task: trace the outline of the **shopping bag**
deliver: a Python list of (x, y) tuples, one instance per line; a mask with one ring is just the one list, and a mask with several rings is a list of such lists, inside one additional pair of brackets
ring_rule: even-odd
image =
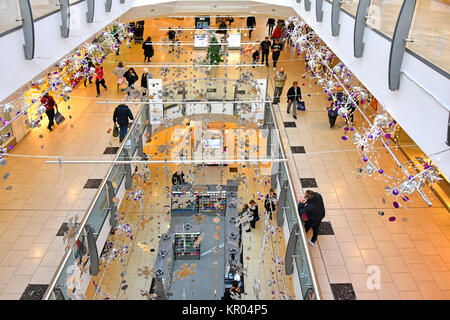
[(60, 125), (65, 119), (64, 115), (63, 117), (62, 115), (58, 110), (55, 115), (55, 121), (57, 125)]
[(305, 106), (305, 102), (303, 101), (299, 101), (298, 103), (297, 110), (304, 111), (306, 110)]
[(124, 77), (122, 77), (118, 79), (117, 83), (120, 85), (122, 85), (123, 84), (125, 80)]
[(114, 125), (113, 131), (112, 133), (113, 137), (118, 137), (119, 135), (119, 127), (118, 129), (117, 125)]

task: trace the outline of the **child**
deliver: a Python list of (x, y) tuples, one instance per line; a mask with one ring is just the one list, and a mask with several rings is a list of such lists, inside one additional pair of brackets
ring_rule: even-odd
[(252, 56), (253, 57), (253, 61), (252, 64), (254, 64), (253, 68), (255, 68), (255, 66), (259, 60), (259, 53), (258, 49), (256, 49)]

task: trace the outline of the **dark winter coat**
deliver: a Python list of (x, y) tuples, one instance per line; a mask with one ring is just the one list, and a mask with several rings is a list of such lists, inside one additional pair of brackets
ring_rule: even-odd
[(139, 78), (136, 73), (131, 71), (132, 70), (129, 70), (123, 75), (128, 82), (130, 86), (134, 84), (138, 79)]
[(315, 196), (311, 199), (309, 201), (309, 199), (304, 203), (300, 202), (298, 206), (298, 210), (299, 214), (306, 213), (308, 217), (308, 220), (312, 222), (317, 222), (323, 219), (325, 215), (325, 210), (323, 201), (322, 197), (319, 193), (315, 192), (314, 191)]
[(142, 46), (142, 47), (144, 50), (144, 54), (147, 58), (147, 56), (152, 57), (154, 56), (154, 49), (152, 43), (152, 41), (145, 41)]
[(148, 81), (147, 81), (149, 78), (152, 79), (152, 75), (150, 73), (146, 72), (144, 72), (141, 77), (141, 88), (146, 88), (147, 90), (148, 86)]
[(121, 126), (128, 126), (129, 122), (129, 119), (134, 120), (132, 113), (128, 106), (124, 105), (125, 104), (121, 104), (116, 107), (116, 108), (113, 115), (113, 119), (114, 123), (117, 123)]
[(256, 20), (254, 16), (250, 16), (248, 17), (247, 18), (247, 27), (249, 27), (250, 28), (255, 26), (256, 24)]
[(287, 98), (289, 103), (289, 100), (294, 100), (294, 98), (297, 102), (301, 100), (301, 90), (299, 86), (298, 85), (295, 89), (293, 85), (292, 87), (290, 87), (287, 93)]

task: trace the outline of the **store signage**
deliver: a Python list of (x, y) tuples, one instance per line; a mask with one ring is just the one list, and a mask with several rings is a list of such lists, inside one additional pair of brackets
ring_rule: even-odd
[(216, 88), (207, 88), (207, 92), (216, 92), (217, 91)]
[(210, 17), (195, 17), (195, 28), (198, 29), (202, 29), (209, 28), (210, 22)]

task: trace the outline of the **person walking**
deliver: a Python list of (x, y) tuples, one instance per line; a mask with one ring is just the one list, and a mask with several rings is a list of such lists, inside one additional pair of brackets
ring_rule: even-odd
[(256, 20), (254, 16), (250, 16), (248, 17), (247, 18), (247, 26), (249, 29), (249, 39), (251, 39), (251, 34), (254, 29), (256, 25)]
[(270, 27), (268, 29), (268, 35), (271, 35), (274, 27), (275, 25), (275, 19), (273, 18), (268, 18), (266, 25), (266, 26)]
[(250, 205), (250, 209), (249, 209), (252, 216), (252, 220), (250, 221), (250, 225), (248, 230), (246, 230), (246, 232), (250, 232), (251, 230), (251, 228), (256, 228), (256, 222), (260, 220), (258, 212), (258, 207), (256, 201), (252, 199), (249, 203)]
[(151, 62), (151, 59), (154, 55), (154, 50), (152, 42), (150, 35), (142, 45), (142, 49), (144, 50), (144, 62)]
[(107, 87), (105, 83), (104, 75), (104, 71), (102, 66), (101, 66), (97, 63), (95, 68), (96, 84), (97, 97), (101, 96), (100, 95), (100, 83), (107, 91)]
[(280, 67), (279, 71), (275, 73), (274, 80), (274, 96), (273, 103), (275, 104), (279, 104), (281, 94), (287, 78), (287, 74), (284, 72), (284, 68)]
[(275, 43), (275, 40), (281, 40), (282, 35), (282, 31), (280, 25), (277, 25), (274, 30), (271, 36), (271, 38), (274, 42), (272, 43)]
[(267, 36), (260, 44), (260, 48), (262, 56), (262, 64), (264, 64), (264, 60), (266, 60), (266, 66), (269, 66), (268, 60), (269, 54), (271, 48), (271, 44)]
[(148, 79), (152, 79), (152, 74), (148, 72), (148, 68), (144, 68), (143, 71), (144, 71), (141, 77), (141, 88), (143, 92), (142, 93), (143, 96), (147, 94), (146, 93), (148, 88)]
[(283, 49), (283, 45), (281, 44), (279, 39), (276, 39), (274, 43), (273, 43), (271, 47), (272, 51), (273, 67), (275, 71), (276, 69), (276, 65), (278, 60), (280, 56), (281, 50)]
[(124, 67), (122, 62), (119, 62), (117, 66), (113, 69), (112, 73), (116, 75), (117, 81), (117, 91), (121, 90), (120, 89), (120, 87), (125, 81), (124, 75), (126, 71), (125, 67)]
[(55, 107), (58, 112), (58, 107), (53, 97), (47, 92), (41, 97), (40, 101), (43, 106), (45, 106), (46, 110), (45, 112), (48, 118), (49, 122), (47, 128), (50, 131), (52, 131), (52, 126), (54, 125), (55, 111)]
[(270, 220), (274, 219), (273, 218), (273, 213), (276, 212), (277, 199), (277, 195), (274, 189), (270, 189), (270, 190), (269, 194), (266, 195), (265, 200), (265, 208), (267, 212), (268, 212), (270, 216)]
[(288, 104), (287, 108), (287, 112), (289, 115), (290, 111), (291, 105), (293, 105), (293, 115), (294, 119), (297, 119), (296, 114), (297, 107), (299, 104), (301, 100), (301, 91), (297, 81), (294, 81), (292, 87), (290, 87), (287, 93)]
[(135, 68), (130, 68), (125, 72), (123, 76), (127, 81), (128, 86), (127, 87), (128, 95), (130, 95), (130, 91), (133, 90), (134, 90), (134, 84), (139, 78), (137, 74), (134, 69)]
[(336, 120), (338, 116), (338, 112), (339, 102), (341, 102), (343, 97), (343, 93), (342, 92), (338, 92), (335, 96), (336, 97), (330, 97), (327, 99), (332, 101), (330, 107), (327, 108), (328, 113), (328, 117), (330, 126), (330, 128), (334, 127)]
[(167, 33), (170, 43), (171, 41), (169, 52), (170, 54), (173, 50), (174, 52), (174, 47), (176, 36), (176, 32), (169, 27), (169, 31)]
[(298, 211), (300, 215), (306, 214), (307, 218), (304, 226), (306, 234), (312, 227), (313, 231), (313, 237), (308, 241), (311, 246), (315, 246), (321, 221), (325, 216), (325, 209), (322, 197), (319, 193), (309, 190), (307, 190), (304, 196), (300, 201), (298, 207)]
[(123, 104), (120, 104), (115, 108), (113, 116), (113, 121), (115, 125), (119, 124), (119, 142), (122, 142), (126, 135), (128, 130), (129, 120), (134, 120), (133, 115), (131, 111), (127, 105)]

